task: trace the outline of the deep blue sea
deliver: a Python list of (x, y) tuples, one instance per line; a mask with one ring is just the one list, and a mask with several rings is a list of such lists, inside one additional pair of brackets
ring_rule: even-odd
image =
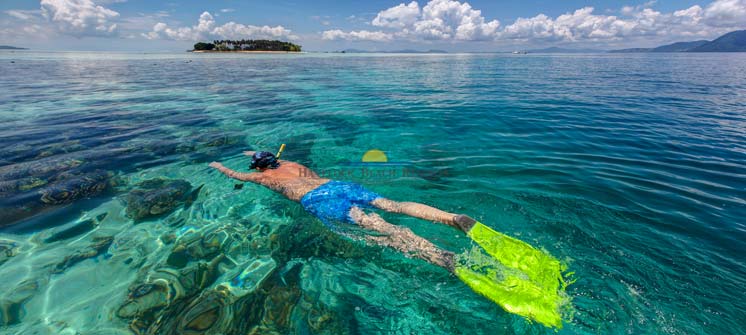
[[(433, 55), (321, 54), (267, 55), (1, 52), (0, 61), (0, 334), (551, 334), (555, 331), (510, 313), (472, 291), (445, 270), (387, 249), (351, 240), (330, 231), (297, 204), (259, 186), (247, 184), (241, 188), (206, 166), (213, 160), (244, 171), (249, 163), (242, 150), (274, 150), (287, 143), (283, 156), (333, 178), (358, 182), (391, 199), (426, 203), (451, 212), (468, 214), (495, 229), (549, 252), (567, 265), (576, 281), (567, 289), (575, 313), (557, 334), (746, 334), (746, 54), (613, 54), (563, 55), (455, 54)], [(449, 226), (383, 213), (390, 222), (407, 227), (445, 249), (459, 253), (472, 247), (468, 238)], [(374, 148), (385, 152), (389, 163), (360, 163), (363, 155)]]

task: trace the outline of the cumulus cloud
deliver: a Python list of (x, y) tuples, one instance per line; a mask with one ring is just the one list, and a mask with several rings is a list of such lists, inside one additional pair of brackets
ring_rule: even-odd
[(116, 34), (117, 25), (114, 21), (119, 17), (119, 13), (112, 10), (96, 4), (90, 0), (41, 0), (40, 4), (43, 17), (53, 24), (55, 29), (63, 33), (79, 37), (88, 36), (108, 36)]
[[(557, 40), (575, 41), (583, 39), (607, 39), (628, 34), (636, 28), (634, 20), (622, 20), (615, 16), (599, 15), (593, 14), (593, 7), (587, 7), (576, 10), (572, 13), (563, 14), (553, 19), (541, 13), (533, 18), (519, 18), (512, 24), (505, 27), (500, 36), (506, 39), (534, 39)], [(641, 13), (634, 13), (643, 17), (655, 16), (653, 13)]]
[(374, 32), (364, 30), (345, 32), (334, 30), (322, 33), (322, 37), (326, 39), (338, 39), (384, 41), (394, 38), (416, 40), (420, 39), (429, 40), (456, 40), (467, 41), (496, 39), (500, 22), (496, 20), (487, 21), (482, 15), (480, 10), (473, 9), (469, 3), (450, 0), (432, 0), (421, 8), (417, 2), (413, 1), (408, 4), (403, 3), (379, 12), (375, 18), (371, 21), (371, 25), (396, 30), (391, 32), (378, 31)]
[(370, 24), (381, 28), (381, 31), (351, 31), (331, 30), (321, 33), (324, 39), (387, 41), (394, 39), (413, 40), (443, 40), (466, 41), (489, 40), (517, 40), (521, 41), (536, 40), (569, 42), (584, 41), (608, 42), (639, 37), (652, 36), (662, 39), (689, 36), (704, 37), (746, 27), (746, 0), (716, 0), (704, 7), (698, 5), (668, 13), (659, 12), (651, 8), (656, 2), (651, 1), (635, 7), (625, 6), (619, 11), (619, 15), (596, 14), (593, 7), (584, 7), (553, 18), (543, 14), (527, 18), (521, 17), (501, 29), (498, 20), (486, 20), (480, 11), (471, 7), (470, 3), (451, 0), (431, 0), (423, 7), (416, 1), (405, 3), (380, 11)]
[(703, 16), (707, 23), (714, 26), (730, 26), (739, 25), (742, 27), (746, 25), (746, 0), (717, 0), (706, 7)]
[(377, 15), (372, 21), (371, 24), (375, 26), (397, 28), (402, 28), (411, 26), (420, 18), (420, 7), (416, 1), (413, 1), (407, 5), (403, 3), (380, 12)]
[(449, 0), (431, 0), (422, 10), (421, 19), (414, 23), (414, 34), (429, 39), (481, 40), (493, 39), (497, 37), (497, 30), (500, 24), (496, 19), (488, 22), (482, 16), (480, 10), (473, 9), (469, 3)]
[(163, 22), (159, 22), (154, 25), (152, 31), (142, 34), (143, 37), (150, 39), (165, 39), (185, 41), (194, 41), (218, 39), (242, 39), (251, 38), (255, 39), (264, 38), (280, 38), (297, 39), (297, 36), (293, 35), (291, 31), (281, 26), (259, 26), (239, 24), (231, 21), (222, 25), (216, 25), (214, 18), (209, 12), (203, 12), (200, 16), (197, 24), (191, 27), (180, 27), (172, 28)]
[(651, 36), (665, 37), (686, 36), (705, 36), (746, 27), (746, 0), (718, 0), (703, 8), (697, 5), (670, 13), (663, 13), (650, 8), (630, 7), (622, 7), (621, 16), (594, 14), (594, 7), (587, 7), (559, 16), (554, 19), (541, 14), (531, 18), (519, 18), (512, 24), (505, 27), (500, 35), (503, 39), (532, 39), (574, 41), (588, 40), (595, 41), (608, 41), (634, 37)]

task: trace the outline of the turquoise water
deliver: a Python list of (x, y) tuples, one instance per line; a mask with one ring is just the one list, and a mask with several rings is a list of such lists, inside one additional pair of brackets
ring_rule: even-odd
[[(392, 199), (422, 202), (475, 217), (491, 227), (542, 248), (568, 264), (577, 281), (568, 288), (576, 314), (558, 334), (745, 334), (746, 316), (746, 94), (746, 54), (539, 55), (231, 55), (2, 52), (0, 56), (0, 278), (0, 334), (129, 334), (134, 329), (143, 333), (268, 334), (428, 333), (437, 334), (550, 334), (555, 332), (507, 313), (437, 267), (330, 233), (300, 206), (258, 186), (246, 185), (240, 190), (206, 166), (213, 159), (237, 169), (249, 165), (240, 151), (250, 149), (274, 150), (286, 142), (284, 158), (300, 162), (328, 176), (356, 181)], [(139, 220), (126, 216), (133, 190), (155, 177), (187, 181), (191, 191), (162, 213)], [(450, 227), (392, 215), (383, 216), (456, 253), (470, 248), (469, 240)], [(145, 296), (153, 308), (134, 320), (123, 312), (137, 296)], [(383, 150), (394, 165), (358, 164), (369, 149)], [(145, 284), (169, 282), (171, 297)]]

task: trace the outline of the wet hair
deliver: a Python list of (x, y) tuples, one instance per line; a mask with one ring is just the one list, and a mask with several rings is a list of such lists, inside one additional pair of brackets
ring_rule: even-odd
[(280, 164), (274, 154), (270, 152), (265, 151), (257, 152), (252, 156), (252, 161), (248, 169), (262, 169), (267, 168), (274, 169), (280, 166)]

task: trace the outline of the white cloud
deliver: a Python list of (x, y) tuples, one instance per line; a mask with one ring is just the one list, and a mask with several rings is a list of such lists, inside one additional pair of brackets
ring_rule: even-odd
[(44, 40), (51, 36), (55, 36), (57, 32), (51, 28), (51, 24), (47, 22), (41, 14), (41, 10), (7, 10), (2, 12), (8, 16), (0, 18), (0, 41), (4, 41), (10, 44), (17, 44), (21, 46), (28, 46), (30, 41), (34, 41)]
[(40, 10), (7, 10), (4, 12), (8, 15), (13, 17), (17, 19), (26, 21), (31, 20), (35, 18), (42, 13), (41, 12)]
[(236, 9), (229, 8), (225, 8), (220, 10), (221, 13), (228, 13), (236, 11), (234, 10)]
[(647, 36), (654, 36), (664, 40), (679, 37), (698, 37), (702, 38), (746, 27), (746, 0), (716, 0), (704, 9), (698, 5), (669, 13), (664, 13), (648, 8), (651, 3), (636, 7), (623, 7), (621, 11), (624, 17), (593, 14), (593, 7), (586, 7), (553, 19), (541, 14), (531, 18), (519, 18), (512, 24), (505, 27), (500, 36), (504, 39), (530, 39), (572, 41), (612, 41)]
[(431, 0), (423, 8), (415, 1), (398, 5), (381, 11), (370, 23), (374, 26), (381, 27), (382, 31), (350, 31), (332, 30), (321, 33), (324, 39), (387, 41), (394, 39), (415, 41), (430, 40), (448, 40), (461, 41), (492, 40), (580, 42), (618, 42), (647, 37), (657, 41), (688, 37), (706, 38), (729, 31), (746, 28), (746, 0), (716, 0), (703, 7), (698, 5), (672, 12), (665, 13), (652, 9), (655, 0), (636, 6), (625, 6), (619, 11), (620, 15), (595, 14), (593, 7), (585, 7), (553, 18), (543, 14), (527, 18), (521, 17), (501, 29), (498, 20), (487, 21), (479, 10), (472, 8), (469, 3), (450, 0)]
[[(587, 39), (609, 39), (628, 34), (638, 27), (635, 20), (624, 20), (615, 16), (599, 15), (593, 14), (593, 7), (587, 7), (576, 10), (572, 13), (563, 14), (553, 19), (541, 13), (533, 18), (519, 18), (512, 24), (505, 27), (500, 35), (502, 39), (535, 39), (554, 40), (575, 41)], [(628, 15), (639, 15), (639, 21), (653, 20), (657, 12), (647, 9), (640, 12), (634, 13), (627, 10)]]
[(217, 26), (213, 17), (209, 12), (203, 12), (200, 16), (197, 25), (190, 27), (182, 27), (172, 28), (163, 22), (159, 22), (154, 25), (152, 31), (142, 34), (145, 38), (152, 39), (165, 39), (185, 41), (201, 41), (217, 39), (247, 39), (270, 38), (279, 38), (298, 39), (290, 30), (278, 25), (274, 27), (268, 26), (257, 26), (240, 24), (231, 21), (222, 25)]
[(379, 31), (368, 31), (364, 30), (356, 31), (345, 32), (341, 30), (335, 29), (337, 30), (328, 30), (323, 32), (321, 37), (325, 40), (340, 40), (363, 41), (370, 41), (383, 42), (392, 40), (393, 36), (389, 34)]
[(420, 20), (414, 23), (414, 29), (415, 35), (423, 37), (426, 39), (451, 39), (468, 41), (473, 40), (487, 40), (497, 38), (497, 30), (500, 24), (497, 20), (486, 22), (480, 11), (472, 8), (469, 3), (449, 0), (433, 0), (423, 7)]
[(375, 26), (397, 28), (402, 28), (411, 26), (420, 18), (420, 9), (417, 1), (413, 1), (406, 6), (403, 2), (397, 6), (379, 12), (377, 16), (370, 22)]
[(549, 39), (555, 36), (556, 32), (554, 30), (554, 21), (544, 14), (540, 14), (532, 18), (519, 18), (511, 25), (504, 28), (502, 35), (505, 37), (521, 39), (536, 38)]
[(469, 3), (450, 0), (430, 0), (422, 9), (417, 2), (413, 1), (408, 4), (403, 3), (379, 12), (371, 22), (372, 25), (396, 30), (391, 32), (352, 31), (347, 33), (335, 31), (328, 31), (321, 34), (328, 37), (333, 36), (338, 39), (362, 40), (361, 35), (369, 36), (373, 35), (379, 40), (385, 41), (394, 38), (413, 40), (458, 40), (463, 41), (486, 40), (493, 40), (498, 36), (499, 20), (486, 21), (479, 10), (473, 9)]
[(117, 24), (113, 22), (119, 17), (119, 13), (99, 5), (90, 0), (40, 0), (41, 12), (44, 17), (55, 26), (55, 29), (63, 33), (79, 37), (88, 36), (104, 36), (115, 35), (117, 28)]
[(725, 27), (737, 25), (742, 27), (746, 25), (746, 0), (719, 0), (713, 2), (708, 6), (706, 8), (704, 12), (704, 18), (709, 25), (720, 27), (725, 26)]

